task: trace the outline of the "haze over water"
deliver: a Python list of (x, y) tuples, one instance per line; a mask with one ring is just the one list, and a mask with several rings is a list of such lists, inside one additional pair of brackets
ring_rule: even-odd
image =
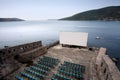
[[(3, 48), (5, 46), (13, 46), (17, 45), (41, 40), (43, 43), (43, 45), (46, 45), (53, 42), (57, 40), (59, 40), (59, 32), (62, 31), (74, 31), (83, 32), (87, 32), (89, 33), (88, 42), (88, 46), (91, 47), (103, 47), (107, 48), (107, 52), (110, 57), (116, 57), (120, 59), (120, 53), (119, 55), (120, 49), (120, 21), (60, 21), (52, 20), (48, 20), (46, 21), (31, 21), (13, 22), (0, 22), (0, 48)], [(102, 39), (95, 39), (97, 35), (98, 36)], [(120, 67), (120, 61), (119, 63), (119, 69)]]

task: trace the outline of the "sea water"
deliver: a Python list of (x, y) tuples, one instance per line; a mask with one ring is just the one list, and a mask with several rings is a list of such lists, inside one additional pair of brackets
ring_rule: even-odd
[[(52, 20), (48, 20), (44, 21), (30, 21), (12, 22), (0, 22), (0, 48), (3, 48), (5, 46), (13, 46), (22, 44), (37, 41), (42, 41), (44, 46), (51, 43), (57, 40), (59, 40), (59, 32), (62, 31), (70, 31), (85, 32), (89, 33), (88, 38), (88, 46), (91, 47), (103, 47), (107, 48), (107, 54), (111, 57), (119, 58), (120, 60), (120, 21), (63, 21)], [(96, 39), (97, 36), (101, 37), (99, 38), (101, 39)], [(118, 67), (120, 68), (120, 63), (119, 61)]]

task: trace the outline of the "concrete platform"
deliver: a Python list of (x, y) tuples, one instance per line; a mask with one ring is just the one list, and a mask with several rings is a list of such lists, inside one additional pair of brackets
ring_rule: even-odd
[[(92, 50), (88, 50), (88, 48), (80, 48), (82, 49), (77, 48), (73, 48), (63, 47), (61, 45), (57, 45), (53, 47), (49, 49), (48, 48), (48, 52), (42, 56), (39, 57), (33, 60), (34, 63), (37, 63), (38, 59), (39, 58), (43, 58), (41, 57), (46, 56), (58, 59), (60, 60), (60, 62), (56, 67), (51, 69), (51, 71), (50, 71), (45, 79), (46, 80), (52, 80), (50, 79), (54, 76), (52, 75), (58, 73), (58, 71), (57, 71), (59, 66), (65, 62), (63, 61), (66, 61), (79, 64), (82, 65), (86, 66), (85, 67), (84, 80), (88, 80), (89, 76), (90, 78), (91, 71), (91, 67), (90, 69), (91, 62), (95, 62), (93, 61), (95, 60), (97, 55), (98, 55), (98, 49), (95, 49), (91, 51)], [(19, 72), (24, 71), (24, 68), (26, 68), (25, 65), (25, 63), (23, 67), (22, 65), (20, 69), (9, 76), (7, 77), (11, 77), (12, 80), (16, 80), (15, 77)], [(77, 80), (73, 78), (71, 78), (74, 80)]]
[(90, 65), (92, 64), (90, 64), (96, 57), (98, 53), (98, 49), (97, 49), (93, 51), (88, 50), (87, 48), (83, 48), (79, 49), (80, 48), (73, 48), (63, 47), (60, 45), (56, 45), (58, 46), (55, 46), (49, 49), (46, 55), (45, 53), (45, 56), (47, 56), (59, 59), (60, 61), (60, 62), (57, 67), (55, 69), (51, 70), (52, 72), (51, 71), (49, 78), (48, 76), (46, 80), (50, 80), (53, 73), (57, 73), (58, 66), (61, 66), (59, 65), (63, 64), (64, 61), (66, 61), (79, 64), (82, 65), (84, 65), (86, 67), (84, 76), (85, 80), (87, 80), (87, 79), (90, 75), (89, 76), (90, 72), (89, 73), (90, 69)]

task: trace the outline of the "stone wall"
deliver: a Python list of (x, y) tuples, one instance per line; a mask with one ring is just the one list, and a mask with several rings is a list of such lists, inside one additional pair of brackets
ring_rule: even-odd
[(46, 46), (46, 49), (48, 49), (60, 43), (58, 42), (60, 41), (57, 41), (53, 43)]
[(26, 62), (31, 60), (38, 56), (42, 55), (43, 54), (47, 52), (45, 51), (47, 51), (45, 47), (42, 46), (42, 42), (40, 41), (36, 42), (34, 42), (25, 44), (12, 47), (7, 47), (3, 49), (0, 49), (0, 80), (3, 76), (4, 77), (8, 75), (17, 69), (18, 69), (20, 68), (22, 64), (21, 62)]
[(120, 73), (118, 69), (115, 64), (107, 54), (106, 56), (106, 49), (104, 48), (100, 48), (100, 50), (96, 59), (96, 65), (95, 63), (97, 72), (98, 75), (98, 78), (101, 80), (120, 80)]
[[(7, 63), (7, 60), (9, 59), (9, 57), (11, 57), (21, 53), (20, 54), (32, 50), (39, 47), (42, 47), (42, 44), (41, 41), (38, 41), (39, 42), (27, 43), (28, 44), (18, 45), (18, 46), (14, 46), (14, 47), (8, 47), (8, 48), (0, 49), (0, 64), (4, 64), (4, 63)], [(9, 63), (9, 62), (8, 63)]]
[(34, 49), (30, 51), (22, 53), (23, 54), (19, 54), (17, 60), (20, 62), (24, 63), (28, 62), (37, 57), (47, 52), (47, 49), (44, 47), (41, 47)]

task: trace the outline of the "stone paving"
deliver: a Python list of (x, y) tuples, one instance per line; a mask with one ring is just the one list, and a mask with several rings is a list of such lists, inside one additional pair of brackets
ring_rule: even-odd
[[(92, 75), (90, 75), (95, 72), (94, 71), (93, 69), (92, 73), (91, 72), (91, 67), (90, 69), (91, 65), (91, 61), (92, 63), (95, 59), (98, 53), (98, 49), (92, 50), (93, 51), (89, 50), (87, 49), (89, 48), (74, 48), (62, 47), (61, 45), (57, 45), (53, 47), (47, 50), (49, 51), (45, 54), (43, 55), (46, 56), (47, 56), (61, 60), (60, 61), (60, 63), (54, 68), (50, 70), (52, 71), (50, 71), (45, 79), (46, 80), (51, 80), (51, 79), (53, 75), (53, 74), (57, 73), (58, 67), (66, 61), (82, 65), (86, 66), (85, 67), (84, 80), (88, 80), (89, 77), (89, 80), (92, 80), (90, 79)], [(20, 69), (13, 74), (12, 74), (8, 77), (11, 77), (12, 80), (17, 80), (13, 77), (19, 73), (17, 72), (24, 71), (22, 70), (26, 67), (24, 66), (25, 67), (21, 67), (21, 69)], [(36, 60), (33, 60), (34, 63), (37, 63), (38, 58), (34, 59)], [(42, 57), (41, 55), (40, 57)], [(76, 80), (75, 78), (74, 80)]]
[[(58, 46), (55, 46), (51, 48), (48, 50), (47, 54), (44, 55), (59, 59), (61, 61), (60, 65), (61, 64), (65, 61), (71, 62), (83, 65), (86, 67), (85, 74), (84, 76), (85, 80), (88, 80), (86, 79), (92, 76), (88, 74), (92, 74), (89, 72), (90, 70), (89, 71), (90, 67), (91, 64), (90, 63), (94, 60), (95, 60), (96, 57), (98, 53), (98, 50), (91, 51), (86, 48), (80, 48), (82, 49), (77, 48), (73, 48), (63, 47), (60, 45), (56, 45)], [(95, 71), (91, 72), (94, 73), (94, 72)]]

